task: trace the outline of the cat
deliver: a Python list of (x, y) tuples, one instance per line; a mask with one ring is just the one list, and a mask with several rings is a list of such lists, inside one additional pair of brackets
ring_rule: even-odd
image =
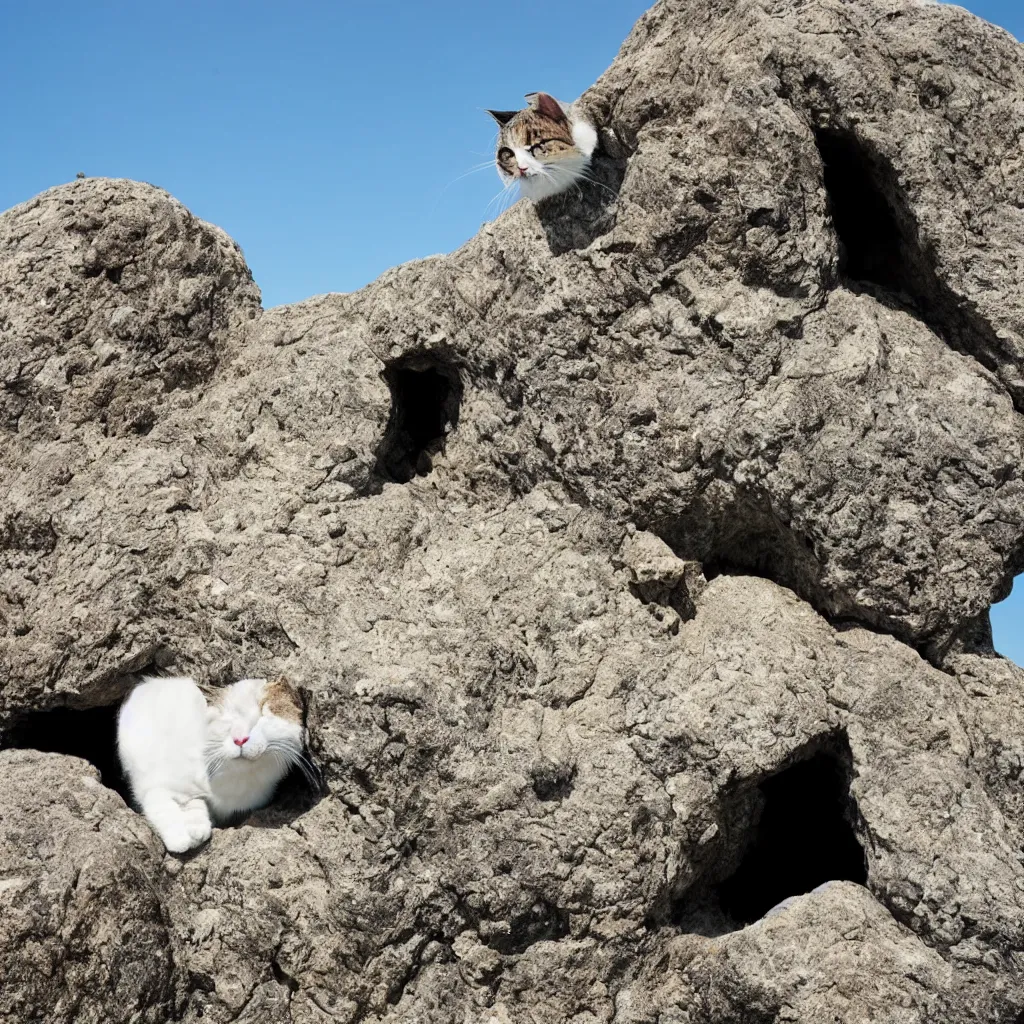
[(521, 194), (536, 202), (565, 190), (587, 176), (590, 160), (598, 141), (597, 129), (584, 118), (575, 105), (564, 105), (546, 93), (539, 92), (526, 95), (530, 106), (518, 111), (487, 111), (500, 126), (496, 162), (499, 175), (508, 187), (518, 181)]
[(244, 679), (222, 689), (210, 691), (211, 703), (192, 679), (182, 677), (144, 678), (125, 699), (118, 716), (117, 741), (119, 758), (136, 804), (169, 852), (184, 853), (210, 838), (212, 823), (223, 824), (243, 812), (262, 807), (270, 801), (278, 784), (294, 764), (308, 773), (301, 698), (285, 679)]

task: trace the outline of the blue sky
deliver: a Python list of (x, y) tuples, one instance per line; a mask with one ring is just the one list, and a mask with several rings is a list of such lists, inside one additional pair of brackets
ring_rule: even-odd
[[(400, 261), (455, 249), (478, 230), (500, 185), (491, 164), (493, 128), (484, 108), (516, 108), (526, 92), (543, 89), (567, 101), (576, 97), (606, 68), (649, 0), (521, 0), (513, 6), (456, 0), (385, 0), (357, 3), (346, 0), (177, 0), (165, 3), (54, 0), (44, 3), (0, 2), (0, 95), (6, 96), (0, 152), (0, 211), (77, 174), (139, 178), (168, 189), (200, 216), (221, 225), (242, 245), (268, 307), (327, 291), (353, 291)], [(1024, 581), (1013, 597), (992, 611), (998, 648), (1024, 665)], [(1019, 0), (977, 0), (966, 7), (1024, 38), (1024, 9)]]

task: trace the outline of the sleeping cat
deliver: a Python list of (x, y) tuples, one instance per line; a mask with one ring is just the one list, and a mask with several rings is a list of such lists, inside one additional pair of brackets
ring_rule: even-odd
[(500, 126), (496, 159), (499, 174), (507, 186), (518, 180), (521, 194), (536, 202), (566, 189), (584, 178), (598, 140), (597, 131), (573, 105), (565, 106), (545, 92), (526, 94), (530, 106), (520, 111), (488, 111)]
[(119, 713), (117, 734), (118, 754), (136, 803), (169, 852), (184, 852), (206, 841), (211, 835), (211, 821), (224, 824), (237, 814), (264, 806), (293, 764), (306, 769), (301, 701), (295, 689), (282, 677), (274, 680), (244, 679), (213, 693), (210, 705), (194, 681), (185, 677), (145, 678), (126, 698)]

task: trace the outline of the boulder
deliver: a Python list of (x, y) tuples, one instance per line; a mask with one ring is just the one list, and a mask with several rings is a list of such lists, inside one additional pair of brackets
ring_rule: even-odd
[[(638, 1024), (866, 1020), (1015, 1023), (1024, 1009), (1024, 671), (992, 653), (987, 611), (1024, 567), (1024, 493), (1020, 475), (1024, 396), (1024, 53), (1008, 35), (954, 6), (911, 0), (659, 0), (582, 102), (602, 131), (592, 184), (538, 205), (521, 201), (455, 253), (397, 267), (363, 290), (264, 311), (239, 248), (156, 187), (91, 178), (53, 189), (0, 217), (0, 735), (0, 839), (0, 1021), (595, 1022)], [(280, 799), (186, 858), (167, 855), (126, 800), (110, 756), (113, 709), (141, 672), (168, 670), (213, 683), (284, 672), (303, 689), (320, 791), (289, 785)]]

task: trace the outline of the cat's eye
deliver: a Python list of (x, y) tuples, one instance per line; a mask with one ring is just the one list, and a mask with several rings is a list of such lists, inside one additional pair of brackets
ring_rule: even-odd
[(543, 139), (528, 148), (531, 155), (542, 155), (548, 144), (557, 141), (556, 139)]
[(501, 147), (497, 153), (498, 160), (505, 161), (514, 159), (514, 153), (509, 147)]

